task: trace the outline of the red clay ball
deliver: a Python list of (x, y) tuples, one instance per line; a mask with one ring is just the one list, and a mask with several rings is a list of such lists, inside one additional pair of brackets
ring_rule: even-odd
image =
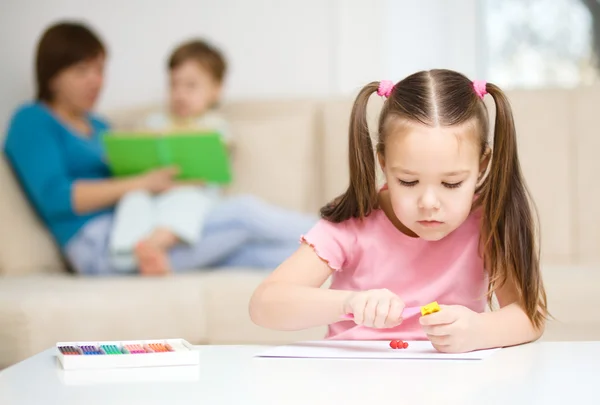
[(398, 347), (398, 342), (395, 340), (391, 340), (389, 344), (392, 349), (397, 349)]

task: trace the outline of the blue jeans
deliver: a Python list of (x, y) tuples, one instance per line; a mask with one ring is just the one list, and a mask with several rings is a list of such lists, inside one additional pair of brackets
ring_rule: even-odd
[[(277, 207), (250, 196), (241, 196), (225, 199), (215, 206), (207, 217), (203, 229), (201, 238), (193, 245), (179, 244), (169, 252), (172, 269), (176, 272), (206, 268), (233, 267), (248, 267), (262, 269), (274, 269), (293, 253), (299, 246), (300, 237), (310, 229), (318, 220), (315, 216), (303, 214)], [(113, 221), (112, 213), (94, 219), (84, 226), (65, 248), (65, 254), (77, 271), (83, 274), (96, 275), (123, 274), (123, 266), (116, 266), (109, 252), (109, 237)], [(131, 264), (130, 273), (138, 270)]]

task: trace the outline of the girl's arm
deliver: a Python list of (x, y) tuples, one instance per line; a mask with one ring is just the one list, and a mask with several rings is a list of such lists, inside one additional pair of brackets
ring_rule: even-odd
[(296, 252), (263, 281), (253, 294), (249, 305), (251, 319), (258, 325), (268, 328), (280, 330), (299, 330), (326, 325), (339, 321), (344, 313), (344, 303), (353, 291), (346, 291), (320, 288), (331, 275), (332, 269), (322, 260), (318, 256), (310, 246), (302, 244)]
[(481, 348), (485, 348), (511, 346), (534, 341), (541, 337), (544, 331), (543, 326), (540, 330), (535, 328), (518, 302), (518, 296), (515, 287), (508, 282), (504, 286), (496, 291), (496, 296), (501, 307), (499, 310), (480, 314), (479, 333), (481, 340), (480, 344)]

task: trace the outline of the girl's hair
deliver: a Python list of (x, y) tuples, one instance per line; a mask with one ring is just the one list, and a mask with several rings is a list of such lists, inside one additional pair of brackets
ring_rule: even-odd
[[(520, 303), (535, 327), (541, 327), (547, 312), (547, 302), (540, 271), (535, 209), (524, 181), (518, 157), (515, 126), (509, 100), (495, 84), (487, 83), (485, 90), (493, 97), (496, 105), (496, 114), (492, 157), (488, 174), (476, 191), (477, 198), (472, 209), (481, 207), (482, 215), (481, 245), (485, 267), (489, 274), (488, 302), (490, 303), (494, 292), (508, 282), (515, 285), (518, 291)], [(460, 73), (447, 70), (430, 70), (416, 73), (395, 84), (380, 113), (378, 129), (377, 152), (383, 154), (391, 125), (399, 120), (407, 122), (415, 122), (431, 127), (445, 127), (464, 124), (472, 120), (480, 132), (479, 145), (482, 156), (488, 148), (489, 117), (484, 102), (474, 89), (473, 82)], [(370, 96), (379, 89), (380, 82), (371, 82), (362, 89), (356, 99), (352, 110), (349, 131), (349, 157), (350, 183), (347, 191), (322, 208), (320, 213), (324, 219), (334, 222), (339, 222), (352, 218), (364, 218), (378, 207), (375, 155), (367, 124), (366, 109)]]
[(82, 24), (71, 22), (62, 22), (49, 27), (43, 34), (37, 46), (36, 59), (36, 76), (37, 92), (36, 97), (38, 101), (52, 102), (54, 96), (49, 83), (62, 71), (80, 62), (94, 58), (100, 55), (106, 54), (106, 48), (96, 34)]

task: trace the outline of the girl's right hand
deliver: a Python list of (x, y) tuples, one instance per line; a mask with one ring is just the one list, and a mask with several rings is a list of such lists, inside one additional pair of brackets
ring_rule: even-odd
[(140, 176), (140, 183), (142, 188), (153, 193), (160, 193), (172, 188), (175, 184), (174, 178), (179, 173), (179, 169), (175, 167), (166, 167), (164, 168), (154, 169)]
[(353, 319), (356, 324), (376, 328), (392, 328), (402, 323), (402, 315), (405, 305), (403, 301), (394, 293), (386, 289), (378, 289), (352, 293), (344, 303), (344, 310), (346, 314), (353, 314)]

